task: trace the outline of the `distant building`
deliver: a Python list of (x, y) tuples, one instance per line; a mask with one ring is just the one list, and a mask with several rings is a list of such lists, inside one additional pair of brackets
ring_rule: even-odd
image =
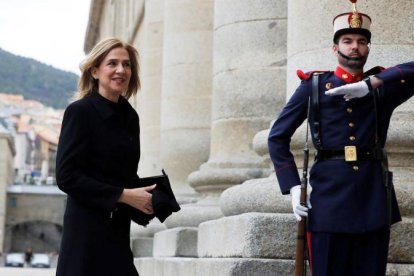
[(15, 166), (16, 178), (16, 183), (39, 184), (55, 184), (55, 164), (57, 147), (61, 124), (62, 116), (62, 112), (45, 106), (39, 102), (34, 100), (25, 100), (22, 95), (17, 95), (0, 93), (0, 105), (3, 107), (0, 116), (4, 121), (7, 127), (15, 138), (16, 150)]
[(57, 147), (63, 111), (50, 108), (34, 100), (25, 100), (24, 96), (0, 93), (0, 252), (16, 251), (23, 252), (29, 245), (37, 252), (53, 252), (58, 250), (62, 228), (63, 213), (66, 202), (66, 195), (55, 186), (55, 164)]
[(4, 239), (6, 230), (5, 230), (7, 207), (7, 186), (14, 184), (14, 166), (13, 159), (16, 153), (14, 144), (13, 137), (4, 122), (4, 120), (0, 119), (0, 252), (2, 252), (4, 247)]

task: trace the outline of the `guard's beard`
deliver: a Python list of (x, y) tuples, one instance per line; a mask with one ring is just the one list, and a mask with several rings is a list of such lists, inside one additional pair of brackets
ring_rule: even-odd
[(356, 57), (349, 57), (342, 53), (338, 50), (338, 54), (344, 59), (339, 59), (339, 63), (343, 66), (348, 67), (352, 69), (362, 69), (364, 66), (366, 62), (368, 55), (364, 56)]

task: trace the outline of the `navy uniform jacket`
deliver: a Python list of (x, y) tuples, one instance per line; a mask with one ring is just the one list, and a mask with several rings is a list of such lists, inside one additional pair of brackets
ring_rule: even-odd
[[(376, 160), (366, 160), (351, 164), (339, 159), (329, 159), (315, 162), (310, 172), (310, 183), (312, 187), (311, 200), (312, 208), (309, 212), (309, 230), (313, 231), (354, 233), (375, 230), (388, 224), (386, 208), (386, 190), (382, 182), (380, 162)], [(345, 101), (342, 96), (326, 96), (324, 93), (329, 86), (336, 87), (346, 84), (344, 80), (333, 72), (327, 72), (319, 75), (319, 88), (321, 135), (323, 149), (341, 149), (348, 145), (354, 145), (360, 148), (373, 148), (375, 143), (375, 120), (374, 103), (372, 93), (364, 97)], [(296, 185), (300, 185), (300, 179), (293, 155), (290, 151), (290, 140), (297, 128), (303, 123), (307, 116), (308, 99), (312, 93), (312, 77), (307, 80), (303, 80), (282, 111), (270, 131), (268, 143), (269, 151), (276, 173), (282, 194), (288, 194), (291, 188)], [(392, 67), (375, 75), (384, 81), (383, 89), (384, 97), (381, 125), (381, 141), (385, 143), (391, 116), (395, 108), (410, 98), (414, 93), (414, 61)], [(398, 210), (394, 210), (393, 223), (401, 219)], [(313, 120), (312, 115), (309, 120), (312, 134), (314, 131), (312, 126)]]

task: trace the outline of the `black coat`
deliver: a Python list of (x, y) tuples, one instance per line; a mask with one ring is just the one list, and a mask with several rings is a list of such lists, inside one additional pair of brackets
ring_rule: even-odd
[(105, 276), (114, 276), (118, 275), (127, 276), (138, 275), (133, 263), (133, 257), (130, 247), (130, 218), (124, 204), (117, 203), (123, 188), (132, 187), (133, 183), (137, 181), (137, 171), (140, 154), (139, 137), (139, 121), (138, 116), (127, 100), (121, 97), (118, 103), (112, 103), (95, 92), (91, 95), (69, 105), (64, 114), (60, 139), (58, 147), (56, 169), (57, 183), (60, 189), (68, 194), (64, 223), (62, 240), (57, 270), (57, 276), (90, 276), (94, 275)]

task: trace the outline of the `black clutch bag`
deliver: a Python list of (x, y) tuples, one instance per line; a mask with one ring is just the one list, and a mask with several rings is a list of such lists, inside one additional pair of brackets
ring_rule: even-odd
[(154, 214), (150, 215), (144, 213), (137, 209), (130, 207), (130, 216), (133, 221), (141, 225), (147, 225), (152, 218), (156, 217), (162, 222), (174, 212), (177, 212), (181, 209), (178, 203), (172, 190), (168, 176), (163, 169), (162, 171), (162, 175), (140, 178), (135, 182), (134, 188), (140, 188), (157, 184), (156, 188), (152, 191), (152, 203), (154, 211)]

